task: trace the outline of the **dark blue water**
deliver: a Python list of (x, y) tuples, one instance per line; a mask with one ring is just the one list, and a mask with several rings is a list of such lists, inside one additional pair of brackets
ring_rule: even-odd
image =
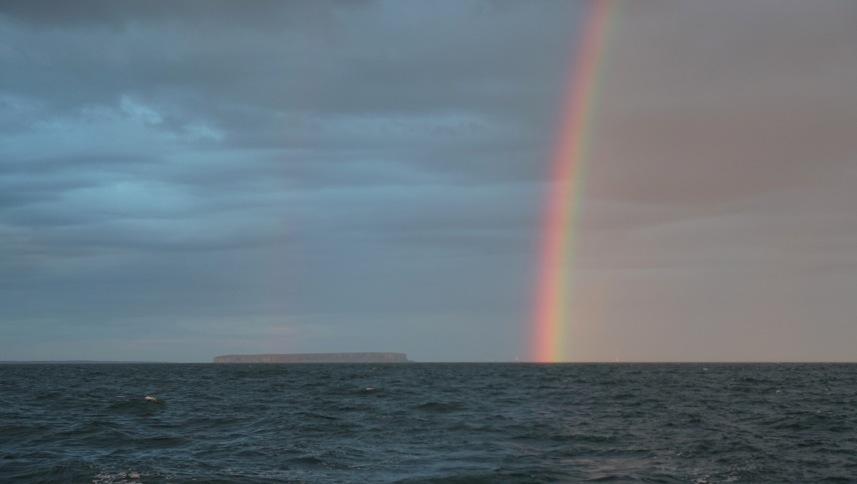
[[(857, 482), (857, 365), (526, 365), (484, 364), (320, 365), (0, 365), (0, 482), (520, 482), (635, 481), (658, 482)], [(155, 394), (161, 402), (145, 401), (146, 394)]]

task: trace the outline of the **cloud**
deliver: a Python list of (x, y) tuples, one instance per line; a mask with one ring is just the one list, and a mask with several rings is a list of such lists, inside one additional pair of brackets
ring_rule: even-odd
[[(367, 350), (374, 339), (423, 359), (510, 359), (520, 353), (520, 333), (529, 312), (541, 209), (561, 98), (586, 10), (571, 2), (476, 2), (344, 2), (150, 2), (144, 6), (94, 0), (47, 9), (35, 2), (3, 2), (0, 13), (0, 267), (0, 302), (9, 317), (0, 322), (0, 358), (28, 358), (58, 349), (50, 334), (77, 334), (72, 350), (110, 359), (128, 354), (120, 335), (169, 349), (140, 351), (139, 358), (196, 359), (227, 348), (223, 340), (205, 335), (229, 325), (247, 329), (238, 349), (271, 351), (271, 327), (298, 328), (278, 340), (287, 349), (346, 350), (337, 334)], [(817, 358), (824, 338), (803, 349), (797, 342), (814, 324), (838, 341), (853, 336), (843, 319), (854, 306), (839, 293), (853, 279), (855, 146), (851, 129), (857, 120), (854, 6), (846, 2), (727, 3), (623, 3), (609, 44), (575, 255), (576, 314), (593, 324), (575, 326), (579, 358), (683, 358), (717, 340), (723, 352), (698, 353), (708, 358), (751, 358), (752, 349), (789, 320), (785, 350), (757, 355)], [(745, 344), (730, 346), (744, 318), (753, 318), (755, 328)], [(195, 337), (205, 342), (193, 356), (178, 352)], [(855, 357), (850, 349), (837, 347), (836, 357)], [(763, 285), (758, 301), (743, 295)], [(483, 349), (485, 333), (497, 338)]]

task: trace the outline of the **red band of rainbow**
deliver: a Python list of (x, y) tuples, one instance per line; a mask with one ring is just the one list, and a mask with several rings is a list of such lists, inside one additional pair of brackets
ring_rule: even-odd
[(531, 360), (541, 362), (554, 362), (567, 360), (566, 333), (569, 325), (570, 289), (570, 277), (576, 222), (581, 204), (584, 164), (591, 139), (594, 109), (600, 83), (599, 78), (605, 50), (606, 36), (615, 0), (589, 0), (580, 46), (572, 63), (567, 90), (563, 102), (560, 129), (551, 162), (549, 189), (543, 215), (539, 269), (532, 325), (534, 329), (530, 352)]

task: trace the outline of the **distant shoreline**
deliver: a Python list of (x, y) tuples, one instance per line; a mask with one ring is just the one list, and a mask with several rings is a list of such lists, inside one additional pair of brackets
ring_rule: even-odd
[(216, 356), (212, 361), (219, 364), (232, 364), (236, 363), (251, 364), (263, 363), (282, 364), (333, 363), (409, 363), (406, 353), (396, 352), (331, 352), (327, 353), (278, 353), (256, 354), (236, 354)]

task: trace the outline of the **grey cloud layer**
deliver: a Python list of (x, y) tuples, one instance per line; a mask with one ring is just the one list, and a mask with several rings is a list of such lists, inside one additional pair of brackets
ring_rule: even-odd
[[(0, 269), (0, 358), (68, 357), (202, 359), (220, 351), (403, 350), (423, 359), (511, 359), (518, 353), (531, 292), (539, 211), (562, 90), (583, 8), (572, 2), (254, 2), (148, 2), (143, 4), (94, 1), (69, 4), (5, 1), (0, 9)], [(699, 353), (710, 359), (822, 358), (824, 342), (857, 336), (844, 321), (857, 307), (839, 292), (854, 280), (856, 149), (852, 133), (857, 119), (854, 8), (849, 2), (628, 3), (621, 6), (607, 61), (578, 249), (576, 353), (582, 359), (690, 359), (712, 339), (722, 342), (722, 352)], [(764, 350), (764, 339), (784, 328), (786, 340), (778, 351)], [(729, 346), (744, 319), (752, 320), (749, 342)], [(816, 326), (826, 335), (802, 347), (799, 341)], [(857, 358), (852, 349), (833, 345), (832, 358)], [(757, 300), (733, 293), (765, 285)], [(731, 309), (721, 312), (710, 301), (721, 301)]]
[[(554, 97), (561, 84), (568, 39), (572, 38), (575, 10), (564, 4), (522, 5), (482, 2), (403, 6), (397, 3), (271, 2), (239, 7), (229, 2), (152, 3), (146, 6), (90, 2), (73, 7), (14, 1), (3, 8), (0, 95), (3, 162), (0, 168), (3, 292), (6, 305), (4, 357), (45, 357), (59, 345), (48, 334), (59, 326), (76, 330), (56, 333), (69, 340), (61, 357), (84, 353), (105, 357), (128, 353), (128, 341), (158, 340), (160, 346), (134, 349), (139, 356), (205, 360), (211, 352), (226, 351), (237, 333), (249, 335), (242, 344), (259, 345), (286, 326), (294, 328), (280, 350), (325, 349), (352, 341), (365, 330), (394, 335), (419, 356), (408, 320), (438, 320), (448, 331), (500, 293), (523, 306), (520, 270), (530, 239), (531, 214), (537, 210), (541, 169), (532, 158), (545, 156)], [(518, 307), (506, 303), (474, 319), (474, 324), (506, 324), (506, 339), (483, 355), (496, 358), (513, 350)], [(199, 354), (177, 355), (175, 347), (197, 337)], [(228, 336), (207, 334), (226, 320), (235, 326)], [(552, 26), (533, 33), (531, 26), (538, 21)], [(328, 331), (339, 331), (346, 339), (329, 339)], [(469, 267), (471, 276), (449, 276)], [(510, 254), (519, 261), (499, 263)]]

